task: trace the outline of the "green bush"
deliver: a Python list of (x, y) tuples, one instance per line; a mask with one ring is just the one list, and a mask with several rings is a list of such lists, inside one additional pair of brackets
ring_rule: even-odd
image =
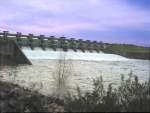
[(68, 94), (65, 99), (65, 110), (71, 112), (133, 112), (137, 111), (139, 112), (144, 111), (149, 112), (150, 110), (150, 80), (145, 82), (146, 83), (139, 83), (138, 79), (135, 75), (135, 77), (132, 81), (132, 76), (130, 76), (129, 79), (125, 80), (124, 81), (124, 77), (121, 78), (121, 83), (117, 88), (113, 88), (111, 83), (109, 85), (106, 91), (103, 86), (103, 82), (102, 77), (93, 80), (93, 84), (94, 86), (93, 91), (90, 92), (90, 91), (84, 93), (82, 92), (81, 91), (79, 87), (77, 89), (77, 95), (73, 95), (69, 93)]

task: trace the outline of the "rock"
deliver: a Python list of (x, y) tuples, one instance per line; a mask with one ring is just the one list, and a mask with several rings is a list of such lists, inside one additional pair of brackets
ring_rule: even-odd
[(55, 109), (54, 112), (59, 112), (59, 109)]
[(64, 107), (60, 106), (58, 108), (60, 112), (64, 112)]
[(64, 109), (60, 104), (60, 103), (63, 104), (63, 101), (55, 98), (49, 97), (48, 97), (37, 92), (32, 91), (27, 89), (25, 89), (17, 85), (11, 84), (13, 83), (4, 82), (0, 81), (0, 111), (3, 112), (63, 112), (64, 110)]
[(24, 112), (32, 112), (28, 109), (25, 109)]
[(9, 102), (8, 103), (10, 107), (14, 107), (15, 109), (16, 105), (17, 107), (19, 103), (14, 99), (13, 98), (9, 99)]
[(1, 100), (0, 104), (0, 108), (1, 110), (0, 111), (3, 112), (7, 112), (5, 111), (8, 105), (7, 106), (7, 102), (3, 101), (3, 103)]
[(54, 110), (52, 108), (48, 108), (48, 112), (53, 112)]
[(58, 105), (59, 104), (53, 103), (51, 103), (48, 107), (48, 112), (64, 112), (64, 108), (63, 107)]
[(0, 99), (3, 99), (1, 100), (6, 99), (7, 99), (8, 96), (7, 93), (3, 92), (0, 92)]

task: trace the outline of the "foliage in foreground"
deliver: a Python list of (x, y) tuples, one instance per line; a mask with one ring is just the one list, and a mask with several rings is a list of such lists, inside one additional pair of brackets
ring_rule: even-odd
[(146, 82), (142, 83), (139, 83), (138, 79), (135, 75), (133, 81), (131, 76), (126, 80), (125, 81), (123, 75), (121, 79), (121, 85), (114, 89), (110, 83), (107, 90), (104, 89), (102, 77), (99, 78), (93, 81), (94, 88), (92, 92), (88, 92), (84, 93), (81, 92), (80, 88), (77, 88), (77, 95), (73, 95), (69, 93), (66, 97), (65, 102), (65, 110), (71, 112), (102, 112), (116, 112), (114, 111), (123, 112), (135, 112), (135, 111), (139, 112), (143, 111), (148, 112), (150, 111), (150, 80)]

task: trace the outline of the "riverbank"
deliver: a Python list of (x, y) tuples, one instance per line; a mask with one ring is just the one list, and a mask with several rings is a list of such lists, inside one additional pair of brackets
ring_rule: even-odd
[(52, 113), (59, 112), (66, 112), (64, 111), (73, 112), (149, 112), (150, 110), (149, 103), (150, 105), (150, 96), (149, 92), (150, 88), (150, 81), (145, 81), (144, 83), (140, 83), (138, 79), (135, 75), (133, 79), (132, 74), (131, 75), (126, 81), (122, 75), (121, 79), (121, 85), (120, 85), (116, 88), (113, 87), (113, 84), (109, 84), (106, 91), (103, 86), (104, 84), (102, 76), (97, 78), (98, 79), (93, 80), (93, 90), (89, 92), (82, 92), (82, 91), (79, 87), (76, 89), (77, 93), (77, 95), (73, 94), (75, 93), (69, 93), (65, 96), (64, 101), (61, 100), (56, 98), (45, 96), (35, 91), (32, 91), (11, 83), (5, 82), (1, 82), (0, 80), (0, 112), (54, 112)]
[(150, 47), (145, 47), (133, 45), (125, 44), (113, 44), (109, 45), (105, 50), (104, 48), (103, 52), (111, 54), (115, 54), (120, 55), (127, 58), (133, 59), (137, 59), (150, 60)]
[(63, 101), (56, 98), (52, 97), (45, 96), (35, 91), (32, 91), (19, 86), (20, 85), (12, 84), (14, 83), (4, 82), (0, 81), (0, 112), (38, 112), (36, 111), (41, 112), (64, 112), (63, 103), (64, 105)]
[[(126, 76), (124, 77), (127, 78), (129, 73), (133, 72), (133, 75), (137, 75), (140, 81), (141, 82), (142, 82), (148, 79), (149, 75), (149, 61), (141, 60), (131, 60), (127, 62), (128, 61), (99, 61), (101, 62), (93, 61), (84, 61), (74, 60), (72, 61), (66, 61), (66, 65), (67, 65), (70, 72), (71, 72), (67, 82), (67, 90), (69, 90), (74, 91), (77, 85), (83, 90), (92, 90), (92, 80), (99, 76), (103, 76), (103, 79), (106, 87), (107, 87), (109, 83), (114, 83), (115, 85), (119, 85), (120, 83), (120, 78), (122, 74)], [(59, 61), (57, 60), (31, 60), (31, 61), (33, 65), (29, 65), (14, 67), (3, 67), (0, 71), (0, 79), (3, 81), (11, 82), (12, 83), (16, 83), (26, 88), (31, 89), (37, 90), (41, 93), (48, 96), (49, 95), (53, 94), (53, 92), (57, 89), (55, 81), (55, 77), (54, 73), (58, 72)]]

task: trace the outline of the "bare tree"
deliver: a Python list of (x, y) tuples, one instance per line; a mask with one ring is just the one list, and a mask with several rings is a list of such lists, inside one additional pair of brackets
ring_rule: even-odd
[(66, 58), (66, 54), (62, 52), (61, 52), (58, 60), (56, 64), (56, 68), (52, 75), (54, 80), (55, 88), (54, 92), (57, 97), (62, 98), (64, 97), (67, 92), (69, 88), (69, 80), (72, 74), (72, 65), (73, 67), (72, 62), (71, 60), (67, 60)]

